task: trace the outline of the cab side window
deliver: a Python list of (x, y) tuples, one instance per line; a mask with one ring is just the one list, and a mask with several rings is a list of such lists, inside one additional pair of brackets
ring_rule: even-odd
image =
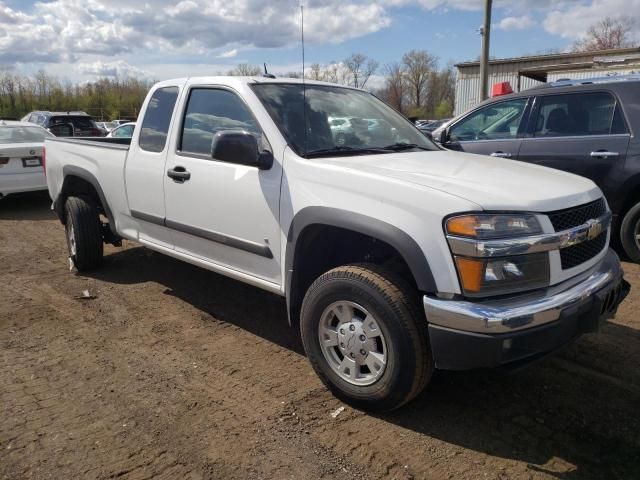
[(162, 152), (165, 146), (171, 119), (178, 94), (178, 87), (166, 87), (157, 89), (153, 94), (146, 108), (145, 115), (142, 124), (139, 139), (139, 144), (141, 149), (151, 152)]
[(610, 93), (601, 92), (560, 95), (539, 96), (534, 135), (538, 137), (585, 136), (624, 134), (628, 132), (620, 107), (615, 99)]
[(193, 88), (190, 93), (183, 122), (180, 151), (187, 153), (211, 156), (212, 143), (214, 135), (220, 131), (229, 130), (236, 130), (249, 132), (256, 137), (260, 146), (263, 135), (254, 117), (242, 100), (234, 93), (225, 89), (203, 88)]
[(471, 114), (466, 118), (451, 127), (449, 137), (451, 141), (469, 141), (503, 139), (511, 139), (517, 137), (519, 129), (527, 103), (528, 98), (520, 98), (488, 105)]

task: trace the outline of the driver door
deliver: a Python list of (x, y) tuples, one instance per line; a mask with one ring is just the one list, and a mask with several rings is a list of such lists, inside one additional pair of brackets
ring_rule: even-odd
[(517, 158), (522, 141), (521, 137), (526, 124), (530, 102), (530, 97), (522, 97), (493, 103), (477, 109), (448, 128), (448, 140), (444, 146), (449, 149), (504, 158)]

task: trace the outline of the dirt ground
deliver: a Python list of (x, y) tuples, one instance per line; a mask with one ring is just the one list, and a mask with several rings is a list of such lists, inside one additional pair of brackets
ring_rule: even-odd
[[(640, 267), (626, 263), (624, 267), (633, 290), (615, 318), (598, 333), (583, 337), (560, 353), (518, 373), (491, 371), (440, 374), (417, 400), (393, 414), (371, 415), (347, 407), (334, 419), (330, 414), (342, 405), (321, 386), (303, 355), (298, 333), (288, 327), (283, 299), (126, 242), (122, 248), (107, 247), (104, 268), (88, 276), (69, 271), (63, 229), (50, 211), (46, 194), (5, 198), (0, 206), (0, 479), (108, 479), (318, 479), (446, 479), (640, 479)], [(78, 299), (86, 288), (96, 299)]]

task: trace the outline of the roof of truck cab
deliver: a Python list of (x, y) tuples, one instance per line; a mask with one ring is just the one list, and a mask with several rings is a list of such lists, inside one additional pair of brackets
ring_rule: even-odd
[(337, 87), (363, 91), (362, 89), (328, 82), (313, 80), (283, 77), (281, 78), (271, 78), (259, 76), (200, 76), (196, 77), (184, 77), (158, 82), (155, 87), (182, 85), (186, 83), (195, 84), (201, 83), (205, 85), (214, 84), (233, 86), (263, 84), (299, 84)]

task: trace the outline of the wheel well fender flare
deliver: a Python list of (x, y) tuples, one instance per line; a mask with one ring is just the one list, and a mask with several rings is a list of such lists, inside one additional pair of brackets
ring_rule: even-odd
[(73, 165), (65, 165), (63, 168), (63, 184), (59, 195), (54, 201), (54, 209), (60, 220), (64, 223), (64, 204), (68, 196), (74, 192), (65, 191), (68, 185), (68, 179), (75, 177), (82, 179), (91, 185), (96, 193), (103, 209), (103, 210), (109, 221), (109, 226), (114, 235), (117, 235), (114, 218), (106, 197), (96, 177), (89, 171), (83, 168)]
[(314, 207), (305, 207), (295, 215), (291, 223), (287, 236), (287, 244), (285, 256), (285, 293), (290, 324), (292, 320), (292, 293), (296, 259), (298, 239), (307, 227), (314, 225), (322, 225), (330, 227), (336, 227), (366, 235), (386, 243), (395, 249), (402, 257), (409, 268), (419, 290), (425, 292), (434, 293), (438, 291), (435, 280), (427, 259), (420, 247), (412, 237), (402, 230), (384, 221), (364, 215), (330, 207)]

